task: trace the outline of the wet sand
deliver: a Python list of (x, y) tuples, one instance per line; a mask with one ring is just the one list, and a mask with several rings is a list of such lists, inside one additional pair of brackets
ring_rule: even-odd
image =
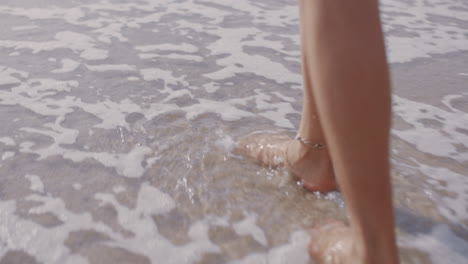
[[(400, 237), (408, 235), (419, 237), (427, 235), (440, 243), (439, 247), (447, 247), (455, 255), (467, 257), (466, 250), (468, 239), (468, 221), (461, 220), (450, 221), (440, 213), (440, 207), (448, 207), (447, 204), (437, 204), (445, 195), (454, 198), (454, 203), (459, 203), (463, 207), (458, 211), (467, 213), (463, 205), (466, 201), (466, 194), (454, 190), (450, 185), (459, 185), (461, 190), (465, 190), (468, 179), (468, 150), (464, 146), (467, 141), (461, 141), (459, 150), (465, 161), (460, 161), (436, 155), (440, 138), (436, 136), (428, 143), (433, 145), (434, 153), (421, 152), (415, 144), (410, 144), (394, 135), (392, 141), (394, 168), (394, 191), (395, 209)], [(465, 114), (462, 118), (451, 120), (457, 123), (462, 127), (468, 123), (466, 118), (468, 97), (467, 91), (468, 83), (468, 76), (464, 75), (468, 60), (468, 52), (459, 52), (444, 55), (434, 56), (430, 59), (421, 59), (408, 63), (391, 65), (393, 92), (397, 96), (436, 107), (452, 113), (454, 111), (444, 104), (441, 99), (451, 95), (462, 95), (452, 100), (451, 106)], [(402, 248), (401, 252), (404, 260), (408, 263), (432, 263), (431, 259), (427, 253), (418, 252), (420, 250)], [(423, 174), (410, 166), (426, 165), (436, 168), (445, 168), (449, 171), (457, 173), (457, 177), (451, 177), (442, 173), (438, 179), (434, 181), (435, 172)], [(441, 132), (444, 122), (436, 117), (431, 119), (425, 119), (422, 115), (420, 119), (424, 126)], [(450, 241), (449, 236), (430, 234), (439, 225), (445, 225), (461, 240)], [(403, 119), (396, 113), (393, 120), (393, 130), (405, 130), (410, 129), (414, 126)], [(443, 255), (440, 249), (433, 246), (435, 253), (441, 255), (437, 263), (449, 263), (452, 256)], [(459, 129), (464, 135), (468, 135), (463, 129)], [(422, 110), (418, 113), (424, 114)], [(452, 211), (451, 214), (458, 215)]]
[[(5, 26), (0, 42), (0, 142), (0, 263), (312, 263), (307, 256), (308, 227), (334, 219), (346, 220), (344, 204), (339, 193), (318, 194), (305, 191), (292, 180), (286, 171), (262, 168), (232, 151), (237, 138), (258, 130), (279, 131), (293, 135), (299, 123), (302, 97), (300, 72), (296, 2), (278, 1), (240, 1), (232, 8), (227, 0), (214, 3), (183, 1), (146, 1), (131, 3), (79, 1), (74, 4), (48, 0), (46, 8), (30, 1), (6, 2), (0, 5), (0, 20)], [(398, 237), (402, 263), (462, 263), (468, 259), (468, 108), (468, 52), (459, 51), (468, 28), (463, 19), (444, 17), (457, 5), (447, 2), (438, 9), (417, 1), (417, 6), (397, 1), (384, 1), (383, 15), (394, 88), (394, 118), (392, 134), (392, 162)], [(420, 21), (420, 11), (427, 15)]]

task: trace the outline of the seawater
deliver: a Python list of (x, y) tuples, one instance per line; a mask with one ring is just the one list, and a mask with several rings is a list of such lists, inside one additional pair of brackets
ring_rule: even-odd
[[(318, 194), (304, 192), (285, 172), (261, 168), (233, 152), (235, 141), (242, 136), (258, 130), (281, 130), (292, 135), (299, 124), (302, 94), (297, 2), (291, 0), (247, 1), (144, 0), (130, 3), (119, 1), (6, 1), (0, 4), (2, 31), (0, 39), (0, 155), (0, 258), (2, 263), (204, 263), (309, 263), (306, 247), (309, 240), (307, 227), (334, 219), (346, 219), (340, 193)], [(395, 197), (399, 242), (404, 263), (461, 263), (468, 259), (467, 210), (468, 115), (466, 90), (455, 90), (430, 100), (420, 100), (396, 89), (393, 99), (395, 120), (392, 132)], [(399, 65), (446, 54), (467, 51), (468, 3), (464, 1), (407, 1), (381, 0), (381, 13), (390, 63)], [(468, 72), (461, 68), (451, 77), (465, 81)]]

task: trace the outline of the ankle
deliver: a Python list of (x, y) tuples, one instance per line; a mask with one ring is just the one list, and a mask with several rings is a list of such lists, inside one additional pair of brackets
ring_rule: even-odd
[(313, 154), (314, 151), (315, 150), (297, 140), (291, 140), (287, 146), (286, 147), (286, 153), (285, 153), (288, 160), (288, 163), (294, 164), (303, 161), (308, 160), (309, 157)]
[(316, 150), (324, 149), (325, 147), (324, 140), (310, 140), (299, 135), (298, 135), (294, 138), (304, 145), (309, 148)]
[(334, 178), (332, 165), (330, 157), (326, 149), (322, 147), (320, 148), (315, 148), (298, 140), (293, 140), (288, 143), (285, 151), (286, 163), (295, 174), (304, 180), (307, 181), (311, 179), (322, 182), (322, 180), (330, 181), (330, 185), (336, 185)]

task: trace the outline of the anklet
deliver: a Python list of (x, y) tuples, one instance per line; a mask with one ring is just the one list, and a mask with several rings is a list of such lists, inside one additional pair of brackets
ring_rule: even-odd
[(298, 135), (297, 135), (295, 139), (296, 139), (302, 143), (310, 146), (314, 149), (324, 149), (325, 147), (325, 145), (324, 144), (311, 141), (305, 139)]

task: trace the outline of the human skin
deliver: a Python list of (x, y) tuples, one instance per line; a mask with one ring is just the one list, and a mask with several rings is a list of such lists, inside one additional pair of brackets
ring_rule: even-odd
[(344, 197), (350, 219), (350, 226), (335, 222), (312, 230), (309, 252), (318, 263), (328, 263), (391, 264), (398, 263), (398, 256), (395, 238), (391, 187), (389, 171), (389, 137), (391, 109), (390, 84), (378, 9), (378, 0), (299, 0), (301, 35), (302, 67), (304, 84), (304, 99), (301, 123), (298, 134), (308, 141), (325, 144), (324, 149), (315, 149), (310, 145), (283, 135), (261, 134), (246, 137), (240, 140), (238, 146), (245, 155), (253, 157), (260, 163), (271, 167), (285, 166), (297, 177), (302, 179), (307, 189), (317, 191), (328, 191), (336, 188), (336, 180)]
[[(350, 227), (337, 223), (314, 229), (309, 250), (312, 256), (320, 263), (371, 263), (390, 264), (399, 263), (395, 239), (392, 195), (389, 171), (389, 137), (391, 109), (390, 85), (377, 0), (299, 0), (301, 24), (301, 39), (303, 62), (303, 73), (307, 82), (305, 103), (310, 112), (304, 113), (300, 133), (307, 133), (305, 127), (319, 130), (314, 132), (324, 137), (331, 160), (335, 176), (345, 201), (350, 219)], [(308, 92), (314, 95), (307, 97)]]

